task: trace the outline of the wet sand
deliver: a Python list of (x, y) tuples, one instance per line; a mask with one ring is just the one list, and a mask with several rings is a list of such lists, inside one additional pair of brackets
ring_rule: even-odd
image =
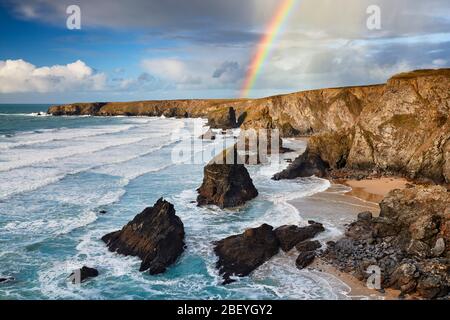
[(377, 203), (381, 202), (384, 197), (392, 190), (397, 189), (404, 189), (408, 182), (405, 178), (388, 177), (381, 178), (373, 179), (358, 180), (345, 180), (340, 183), (348, 186), (353, 189), (346, 195), (354, 196), (361, 199), (368, 201)]

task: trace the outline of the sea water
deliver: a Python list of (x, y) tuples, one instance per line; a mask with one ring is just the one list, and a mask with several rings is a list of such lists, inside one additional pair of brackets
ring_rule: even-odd
[[(330, 185), (328, 181), (316, 178), (300, 179), (289, 181), (273, 181), (270, 176), (287, 164), (281, 159), (277, 165), (251, 166), (249, 170), (260, 195), (243, 207), (235, 210), (224, 210), (214, 207), (196, 207), (196, 189), (202, 184), (204, 163), (187, 162), (181, 163), (173, 161), (173, 148), (182, 144), (189, 144), (196, 139), (193, 127), (206, 124), (203, 119), (181, 119), (110, 117), (53, 117), (38, 113), (47, 110), (48, 105), (0, 105), (0, 277), (11, 277), (15, 280), (0, 284), (0, 299), (346, 299), (349, 288), (335, 278), (322, 273), (295, 268), (295, 253), (280, 253), (249, 276), (224, 287), (215, 266), (217, 258), (214, 254), (212, 242), (262, 224), (267, 223), (275, 227), (286, 224), (307, 225), (306, 218), (288, 201), (310, 196), (328, 189)], [(101, 239), (103, 235), (119, 229), (145, 208), (154, 204), (161, 196), (173, 204), (185, 227), (187, 248), (178, 262), (161, 275), (154, 276), (139, 272), (140, 260), (109, 252)], [(68, 279), (70, 272), (84, 265), (97, 268), (100, 273), (99, 277), (79, 285), (72, 284)], [(198, 152), (216, 145), (231, 137), (218, 135), (218, 140), (204, 142)], [(336, 231), (332, 224), (327, 224), (327, 232), (319, 238), (324, 242)], [(286, 141), (301, 152), (305, 145), (294, 141)], [(180, 130), (190, 133), (175, 137)]]

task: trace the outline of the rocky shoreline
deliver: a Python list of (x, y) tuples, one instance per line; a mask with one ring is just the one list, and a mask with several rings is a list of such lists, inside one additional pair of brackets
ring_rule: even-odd
[(421, 297), (428, 299), (448, 297), (450, 286), (450, 252), (449, 248), (450, 212), (450, 197), (445, 188), (437, 187), (412, 186), (403, 190), (393, 190), (380, 204), (381, 212), (379, 217), (373, 218), (370, 212), (359, 213), (357, 221), (349, 225), (344, 237), (338, 241), (329, 243), (327, 249), (323, 252), (322, 257), (340, 270), (351, 274), (361, 281), (366, 281), (372, 275), (366, 271), (372, 266), (380, 268), (380, 289), (391, 288), (401, 291), (400, 297), (410, 294), (416, 294)]
[[(306, 151), (285, 170), (275, 175), (274, 180), (314, 176), (335, 179), (360, 179), (393, 175), (406, 177), (414, 182), (425, 183), (429, 186), (413, 185), (406, 189), (393, 191), (380, 203), (381, 215), (375, 218), (369, 213), (363, 212), (348, 228), (344, 238), (329, 244), (320, 252), (320, 243), (311, 240), (324, 226), (311, 221), (308, 227), (286, 226), (274, 230), (266, 224), (214, 243), (214, 250), (218, 257), (217, 266), (226, 283), (232, 282), (232, 276), (246, 276), (281, 250), (290, 251), (295, 247), (299, 254), (296, 264), (299, 269), (307, 267), (318, 255), (336, 267), (364, 281), (369, 277), (366, 270), (373, 265), (381, 269), (383, 288), (399, 289), (402, 295), (415, 294), (428, 299), (448, 297), (450, 282), (450, 211), (449, 195), (450, 171), (450, 69), (415, 71), (394, 76), (384, 85), (317, 90), (254, 100), (191, 100), (77, 104), (50, 107), (49, 113), (56, 115), (133, 116), (204, 117), (212, 128), (279, 129), (283, 137), (311, 135)], [(177, 219), (175, 230), (154, 229), (152, 215), (164, 211), (175, 220), (173, 207), (160, 201), (152, 208), (147, 209), (121, 230), (107, 235), (103, 239), (111, 250), (122, 254), (138, 256), (142, 259), (141, 271), (150, 270), (151, 275), (162, 272), (180, 256), (184, 249), (182, 221)], [(242, 205), (259, 195), (244, 164), (211, 164), (205, 167), (203, 184), (199, 189), (198, 204), (231, 208)], [(168, 238), (177, 240), (169, 246)], [(161, 235), (168, 235), (160, 242)], [(165, 251), (166, 244), (172, 249)], [(169, 256), (159, 254), (167, 251)], [(234, 158), (238, 154), (234, 147)]]

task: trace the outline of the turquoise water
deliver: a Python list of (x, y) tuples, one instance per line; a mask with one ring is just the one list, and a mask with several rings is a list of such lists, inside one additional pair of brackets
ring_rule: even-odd
[[(300, 212), (287, 201), (323, 191), (329, 187), (328, 181), (313, 178), (294, 181), (275, 182), (269, 178), (286, 163), (282, 161), (273, 166), (257, 166), (248, 168), (261, 195), (242, 209), (225, 211), (217, 208), (200, 208), (195, 205), (196, 191), (203, 179), (203, 164), (173, 162), (173, 148), (189, 147), (198, 138), (193, 127), (206, 124), (202, 119), (129, 118), (121, 117), (63, 117), (39, 116), (35, 113), (48, 109), (46, 105), (0, 106), (0, 277), (14, 277), (14, 281), (0, 284), (0, 299), (329, 299), (346, 298), (347, 288), (333, 279), (307, 270), (300, 271), (295, 268), (295, 254), (280, 253), (250, 276), (228, 286), (223, 287), (214, 265), (216, 260), (211, 242), (264, 223), (279, 226), (285, 224), (307, 224)], [(147, 206), (151, 206), (161, 196), (173, 203), (185, 226), (187, 249), (179, 261), (163, 275), (153, 276), (138, 272), (140, 263), (138, 259), (110, 253), (100, 239), (106, 233), (119, 229)], [(97, 268), (101, 276), (80, 285), (73, 285), (66, 278), (73, 270), (84, 265)], [(196, 147), (195, 155), (233, 140), (229, 135)], [(325, 241), (333, 232), (331, 225), (321, 240)]]

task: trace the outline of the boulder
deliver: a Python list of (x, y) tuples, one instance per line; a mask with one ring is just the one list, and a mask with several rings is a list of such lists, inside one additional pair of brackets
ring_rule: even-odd
[(265, 224), (260, 227), (246, 230), (243, 234), (232, 236), (214, 243), (215, 247), (214, 250), (219, 259), (217, 263), (217, 267), (224, 280), (224, 284), (232, 282), (230, 276), (236, 276), (243, 277), (248, 275), (254, 270), (279, 252), (279, 242), (271, 226)]
[(176, 262), (179, 256), (183, 253), (185, 245), (184, 240), (185, 235), (183, 223), (175, 213), (174, 205), (160, 198), (153, 207), (148, 208), (138, 215), (121, 230), (105, 235), (102, 239), (107, 245), (110, 251), (129, 256), (138, 256), (142, 261), (139, 271), (147, 271), (153, 275), (165, 272), (166, 268)]
[(299, 227), (294, 225), (282, 226), (275, 230), (275, 234), (279, 241), (281, 249), (286, 252), (290, 251), (294, 246), (303, 241), (315, 237), (319, 233), (325, 231), (323, 225), (312, 221), (309, 226), (303, 227)]
[(314, 260), (316, 256), (316, 253), (313, 251), (304, 251), (306, 252), (301, 252), (296, 260), (296, 265), (299, 270), (303, 269), (310, 265)]
[(10, 282), (16, 280), (12, 277), (0, 277), (0, 283), (5, 283)]
[(201, 187), (197, 190), (199, 194), (197, 198), (198, 205), (215, 205), (221, 208), (230, 208), (243, 205), (248, 201), (258, 196), (258, 192), (254, 185), (252, 180), (245, 166), (241, 164), (217, 164), (211, 163), (204, 167), (204, 179)]
[(273, 178), (274, 180), (293, 179), (300, 177), (312, 177), (310, 176), (322, 177), (326, 176), (329, 165), (325, 162), (322, 159), (318, 154), (312, 153), (307, 150), (302, 155), (297, 158), (284, 170), (274, 175)]
[(70, 274), (69, 278), (71, 279), (73, 284), (80, 283), (81, 283), (91, 278), (96, 278), (99, 274), (98, 270), (94, 268), (86, 267), (88, 266), (84, 266), (80, 269), (76, 270)]
[(382, 271), (382, 285), (386, 288), (390, 287), (401, 290), (402, 294), (417, 293), (428, 300), (442, 297), (448, 294), (450, 286), (448, 250), (448, 228), (450, 216), (450, 199), (448, 191), (444, 187), (434, 186), (411, 186), (402, 190), (395, 190), (389, 193), (380, 204), (380, 217), (372, 218), (369, 213), (362, 213), (358, 215), (358, 220), (348, 226), (344, 238), (338, 240), (334, 246), (329, 246), (324, 256), (341, 270), (357, 275), (364, 281), (367, 267), (371, 265), (379, 266)]
[(295, 246), (298, 251), (303, 252), (314, 251), (321, 248), (322, 246), (320, 242), (318, 241), (304, 241), (299, 243)]

